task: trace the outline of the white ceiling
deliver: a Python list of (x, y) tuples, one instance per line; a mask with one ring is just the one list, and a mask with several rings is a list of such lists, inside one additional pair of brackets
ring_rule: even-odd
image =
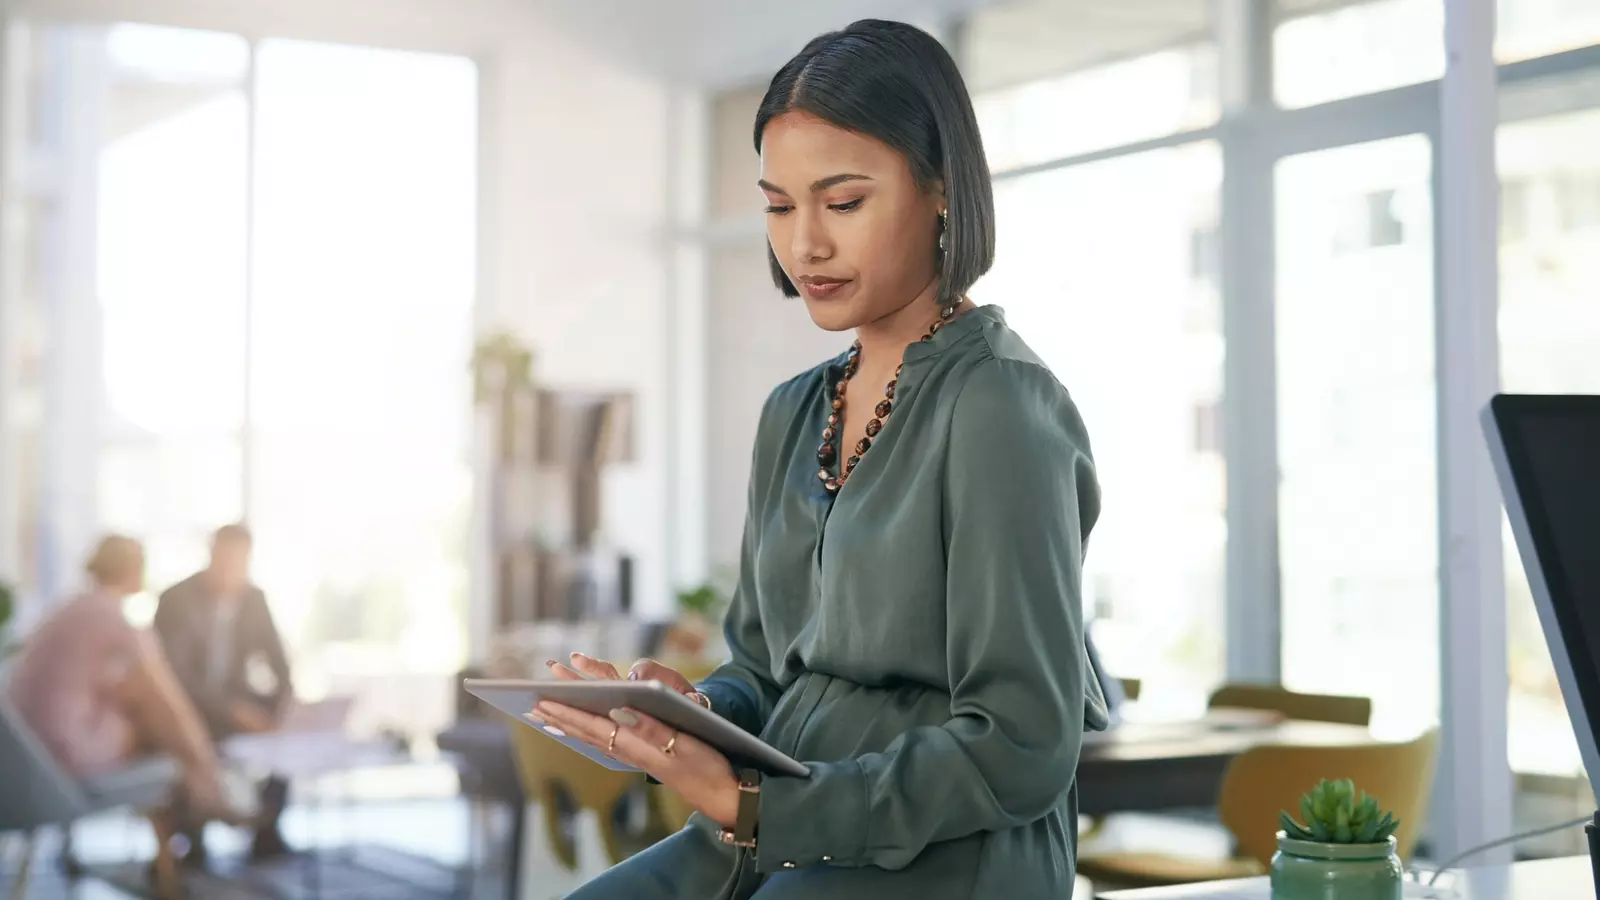
[(989, 10), (971, 22), (964, 37), (966, 74), (974, 91), (999, 87), (1154, 51), (1202, 39), (1212, 31), (1212, 4), (1203, 0), (1030, 0)]
[(862, 18), (898, 19), (930, 28), (994, 3), (998, 0), (533, 0), (550, 20), (596, 50), (631, 68), (685, 83), (720, 87), (766, 79), (812, 37)]
[[(812, 37), (866, 17), (900, 19), (935, 30), (945, 23), (966, 20), (962, 61), (975, 90), (1001, 86), (1204, 39), (1213, 32), (1213, 0), (531, 0), (548, 21), (564, 29), (593, 50), (633, 70), (690, 84), (722, 88), (760, 83)], [(1279, 15), (1287, 18), (1363, 0), (1276, 0)]]

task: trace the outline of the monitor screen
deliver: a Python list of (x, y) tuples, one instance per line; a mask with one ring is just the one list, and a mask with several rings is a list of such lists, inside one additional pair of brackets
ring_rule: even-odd
[(1512, 528), (1591, 779), (1600, 778), (1600, 757), (1591, 723), (1600, 723), (1600, 396), (1532, 396), (1500, 395), (1491, 401), (1484, 420)]

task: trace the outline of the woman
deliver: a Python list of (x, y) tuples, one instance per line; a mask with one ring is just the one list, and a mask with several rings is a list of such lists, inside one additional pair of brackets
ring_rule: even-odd
[(8, 692), (19, 713), (61, 767), (77, 778), (90, 778), (115, 771), (140, 755), (159, 750), (174, 756), (183, 767), (183, 796), (192, 815), (238, 823), (246, 818), (227, 804), (218, 761), (198, 714), (178, 684), (154, 636), (129, 624), (121, 611), (125, 598), (144, 589), (145, 557), (140, 542), (114, 534), (103, 539), (86, 565), (93, 588), (53, 610), (29, 637), (15, 666)]
[[(853, 350), (774, 389), (762, 412), (754, 451), (740, 581), (724, 627), (732, 659), (698, 686), (646, 660), (627, 676), (664, 680), (807, 765), (810, 778), (766, 777), (744, 787), (719, 752), (644, 715), (619, 710), (614, 720), (544, 703), (534, 712), (548, 724), (642, 768), (698, 809), (689, 827), (588, 883), (575, 898), (921, 898), (1070, 897), (1077, 849), (1075, 772), (1083, 731), (1105, 727), (1104, 700), (1086, 666), (1080, 600), (1082, 546), (1098, 513), (1098, 490), (1084, 428), (1067, 393), (992, 306), (975, 307), (963, 294), (990, 266), (994, 243), (992, 193), (974, 114), (955, 64), (936, 40), (903, 23), (864, 21), (814, 40), (775, 75), (755, 121), (774, 280), (785, 294), (803, 297), (817, 326), (856, 334)], [(575, 653), (572, 665), (592, 677), (619, 677), (610, 667)], [(550, 664), (561, 677), (581, 677), (566, 665)]]

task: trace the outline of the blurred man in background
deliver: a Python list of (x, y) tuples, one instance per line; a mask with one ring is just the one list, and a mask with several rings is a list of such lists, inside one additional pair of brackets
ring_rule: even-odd
[[(294, 696), (287, 658), (263, 591), (248, 580), (253, 537), (244, 525), (232, 524), (219, 529), (213, 537), (209, 567), (169, 588), (161, 595), (154, 622), (174, 671), (204, 718), (214, 741), (219, 743), (233, 735), (275, 731)], [(251, 858), (271, 857), (289, 850), (277, 825), (287, 801), (288, 785), (282, 778), (270, 777), (260, 786), (260, 823), (251, 846)], [(191, 847), (187, 861), (200, 866), (206, 859), (201, 833), (203, 823), (195, 823), (188, 834)], [(263, 674), (270, 675), (270, 684), (258, 684)]]

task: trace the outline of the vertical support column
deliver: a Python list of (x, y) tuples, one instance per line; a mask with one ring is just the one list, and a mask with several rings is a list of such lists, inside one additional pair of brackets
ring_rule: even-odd
[(16, 233), (19, 218), (14, 212), (20, 186), (16, 171), (24, 149), (19, 100), (24, 97), (25, 70), (21, 65), (21, 33), (9, 15), (0, 13), (0, 580), (20, 591), (21, 500), (15, 405), (19, 388), (17, 373), (17, 307), (20, 289), (19, 271), (23, 244)]
[(1227, 677), (1231, 680), (1277, 682), (1280, 676), (1281, 625), (1278, 550), (1278, 484), (1274, 291), (1274, 205), (1272, 164), (1253, 125), (1273, 104), (1271, 43), (1273, 27), (1272, 0), (1218, 0), (1214, 3), (1222, 84), (1224, 173), (1221, 208), (1222, 293), (1225, 346), (1223, 420), (1227, 483), (1226, 636)]
[[(476, 284), (473, 311), (473, 339), (475, 343), (501, 323), (498, 261), (500, 257), (503, 170), (501, 164), (504, 142), (501, 98), (507, 89), (507, 79), (501, 57), (477, 57), (477, 99), (478, 121), (476, 208), (477, 227)], [(468, 662), (477, 663), (487, 658), (495, 626), (498, 576), (494, 511), (500, 499), (495, 496), (496, 435), (489, 414), (475, 401), (469, 410), (469, 457), (472, 476), (472, 497), (465, 544), (469, 582), (467, 621)]]
[[(700, 235), (709, 218), (711, 188), (711, 114), (709, 97), (702, 91), (677, 87), (668, 105), (667, 227), (664, 232), (667, 243), (667, 327), (661, 339), (666, 340), (668, 422), (666, 540), (669, 597), (676, 597), (677, 590), (704, 582), (709, 576), (708, 450), (706, 421), (709, 414), (707, 290), (709, 261), (707, 247)], [(675, 610), (659, 611), (670, 617)]]
[(49, 61), (43, 68), (47, 96), (40, 97), (42, 148), (51, 161), (53, 198), (49, 215), (39, 226), (49, 231), (41, 271), (41, 289), (47, 311), (41, 463), (39, 594), (43, 605), (52, 604), (79, 585), (80, 565), (98, 530), (97, 478), (105, 404), (102, 362), (102, 317), (96, 287), (98, 177), (101, 134), (110, 76), (105, 53), (105, 30), (98, 26), (57, 26), (41, 37), (48, 46)]
[[(1497, 103), (1494, 0), (1451, 0), (1445, 5), (1447, 66), (1441, 86), (1439, 128), (1433, 142), (1437, 247), (1436, 335), (1440, 525), (1441, 750), (1433, 806), (1434, 855), (1443, 858), (1501, 835), (1510, 829), (1513, 787), (1507, 756), (1508, 685), (1505, 600), (1500, 523), (1500, 500), (1478, 415), (1498, 386), (1498, 180), (1495, 158)], [(1510, 848), (1499, 848), (1476, 860), (1485, 864), (1510, 862)]]
[(256, 291), (257, 158), (259, 115), (259, 93), (258, 70), (260, 41), (252, 39), (249, 44), (245, 82), (246, 113), (245, 160), (244, 282), (243, 289), (244, 307), (242, 420), (240, 429), (241, 491), (241, 520), (252, 522), (255, 473), (255, 440), (253, 395), (255, 382), (254, 322)]

